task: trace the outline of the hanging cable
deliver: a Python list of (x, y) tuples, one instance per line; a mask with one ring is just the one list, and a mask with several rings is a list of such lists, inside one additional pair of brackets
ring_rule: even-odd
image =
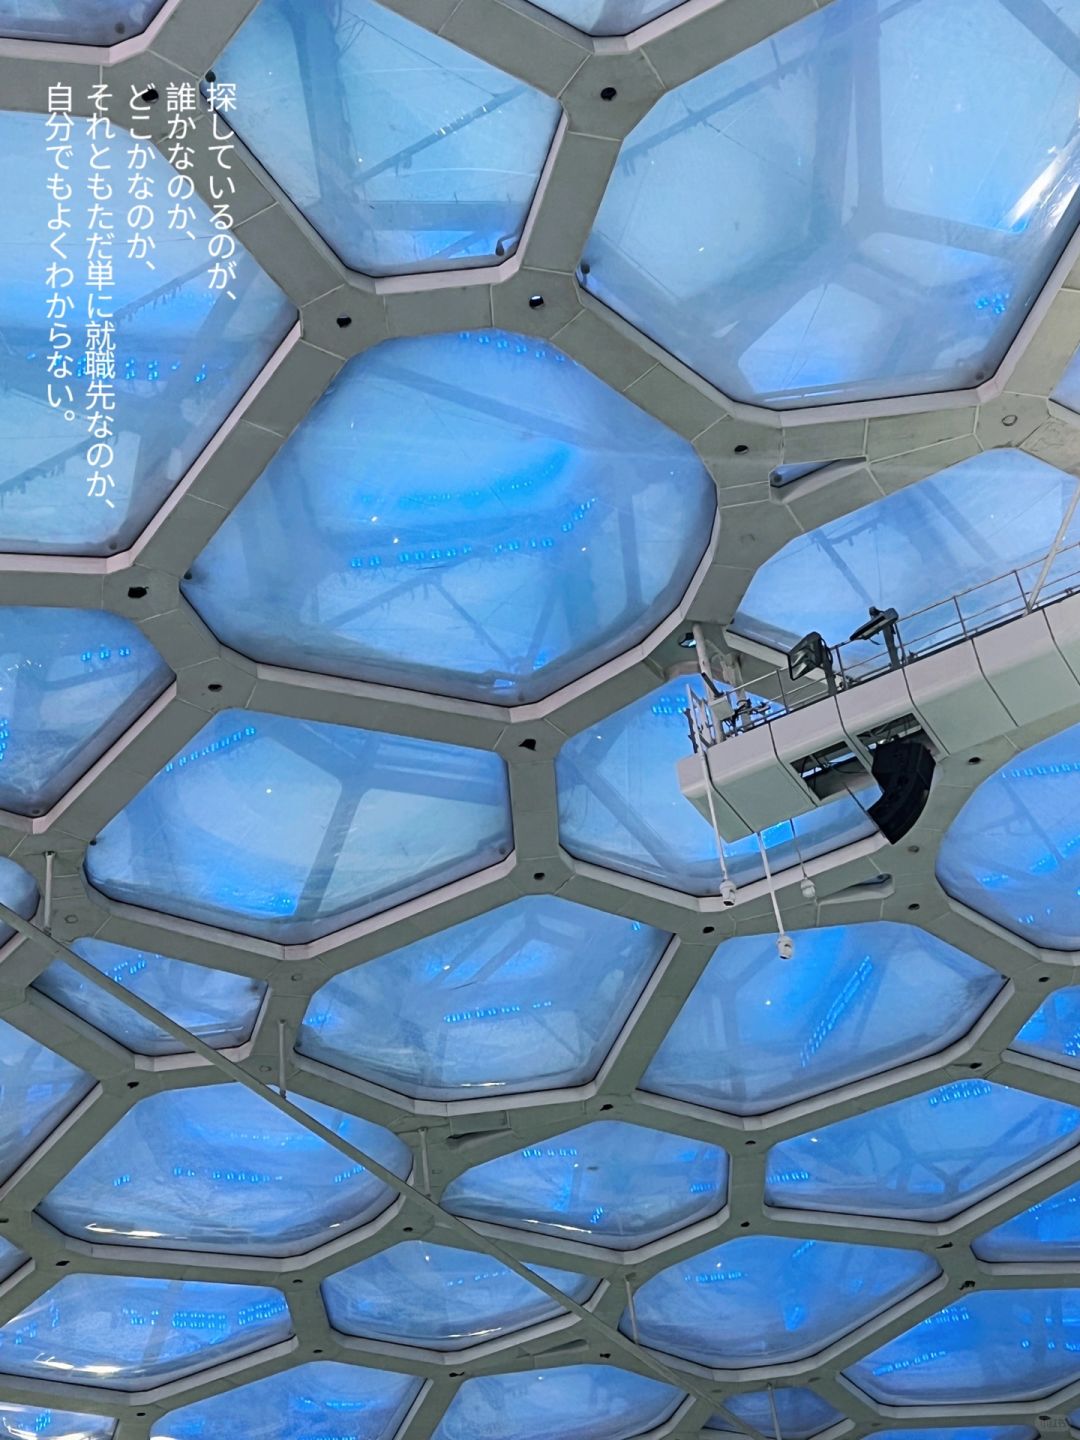
[(779, 904), (765, 845), (761, 832), (755, 832), (759, 850), (763, 864), (766, 882), (773, 910), (777, 928), (777, 952), (781, 959), (790, 959), (794, 953), (794, 940), (784, 930)]

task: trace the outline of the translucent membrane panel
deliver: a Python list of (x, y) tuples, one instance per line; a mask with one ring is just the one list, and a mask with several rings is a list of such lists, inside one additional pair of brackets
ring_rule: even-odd
[(796, 960), (787, 962), (777, 957), (775, 935), (731, 938), (718, 948), (643, 1076), (641, 1088), (736, 1114), (757, 1114), (938, 1051), (967, 1032), (1003, 983), (1001, 976), (950, 945), (915, 927), (883, 921), (796, 932)]
[(453, 1214), (621, 1250), (630, 1250), (717, 1212), (725, 1203), (728, 1165), (726, 1152), (716, 1146), (622, 1122), (600, 1120), (472, 1168), (447, 1185), (442, 1204)]
[(629, 1440), (667, 1421), (685, 1397), (683, 1392), (656, 1380), (606, 1365), (578, 1365), (474, 1378), (464, 1382), (435, 1431), (433, 1440)]
[(93, 1087), (94, 1079), (84, 1071), (7, 1023), (0, 1020), (0, 1181), (6, 1180)]
[(268, 1347), (292, 1336), (292, 1322), (286, 1302), (277, 1290), (265, 1287), (123, 1276), (72, 1275), (60, 1281), (0, 1329), (0, 1373), (40, 1379), (53, 1384), (74, 1383), (122, 1391), (145, 1390)]
[(1080, 744), (1080, 725), (1075, 725), (1017, 755), (984, 781), (961, 809), (939, 845), (936, 877), (949, 895), (1035, 945), (1057, 950), (1080, 950)]
[[(63, 233), (66, 262), (51, 253), (49, 223), (60, 201), (47, 188), (54, 168), (45, 116), (0, 112), (0, 150), (5, 156), (5, 192), (20, 221), (0, 244), (0, 321), (6, 337), (0, 367), (0, 550), (106, 555), (132, 542), (225, 420), (296, 319), (290, 302), (240, 245), (234, 258), (236, 273), (225, 289), (211, 288), (211, 210), (196, 194), (181, 202), (186, 229), (170, 228), (170, 204), (164, 202), (174, 171), (158, 150), (117, 127), (109, 147), (111, 171), (123, 185), (132, 146), (146, 158), (138, 172), (158, 198), (152, 222), (138, 233), (146, 238), (145, 258), (125, 238), (113, 247), (115, 366), (112, 457), (99, 452), (97, 468), (88, 462), (88, 418), (96, 405), (77, 338), (86, 331), (91, 150), (83, 121), (74, 124), (66, 182), (73, 188), (72, 230)], [(75, 308), (61, 318), (76, 340), (49, 371), (51, 330), (62, 323), (47, 297), (74, 297)], [(57, 264), (56, 285), (47, 284), (50, 264)], [(72, 6), (56, 5), (68, 17)]]
[[(698, 895), (717, 894), (723, 877), (717, 856), (716, 837), (707, 819), (680, 793), (676, 763), (691, 752), (684, 712), (687, 705), (685, 677), (668, 683), (571, 738), (556, 758), (561, 838), (566, 848), (578, 858)], [(877, 832), (862, 806), (872, 804), (878, 792), (873, 788), (834, 800), (807, 815), (767, 828), (763, 834), (773, 872), (841, 847)], [(755, 836), (724, 846), (728, 871), (737, 884), (759, 879), (764, 873)]]
[[(36, 882), (24, 868), (6, 857), (0, 857), (0, 902), (8, 906), (25, 919), (30, 919), (35, 914), (40, 896)], [(0, 916), (0, 945), (4, 944), (17, 932)]]
[[(322, 1282), (322, 1293), (332, 1327), (347, 1334), (443, 1351), (462, 1350), (565, 1313), (563, 1307), (496, 1260), (478, 1253), (421, 1242), (403, 1242)], [(589, 1296), (599, 1283), (595, 1277), (535, 1266), (542, 1277), (579, 1302)]]
[(234, 1440), (241, 1434), (248, 1440), (327, 1440), (334, 1435), (343, 1440), (390, 1440), (419, 1390), (422, 1381), (411, 1376), (332, 1362), (313, 1362), (237, 1387), (164, 1415), (151, 1429), (151, 1440)]
[(541, 8), (590, 35), (599, 36), (619, 36), (624, 35), (658, 17), (676, 9), (681, 0), (541, 0)]
[(769, 1391), (748, 1392), (730, 1396), (724, 1401), (728, 1415), (714, 1415), (706, 1424), (706, 1429), (739, 1433), (739, 1421), (751, 1426), (773, 1440), (806, 1440), (845, 1418), (833, 1406), (806, 1387), (784, 1387)]
[[(185, 593), (220, 638), (259, 661), (511, 705), (536, 700), (635, 645), (678, 606), (709, 541), (715, 506), (715, 485), (689, 444), (549, 345), (499, 330), (392, 340), (352, 360), (195, 562)], [(296, 534), (310, 538), (298, 551)]]
[[(133, 623), (102, 611), (15, 607), (0, 609), (0, 807), (24, 815), (39, 815), (55, 803), (166, 688), (173, 674)], [(6, 507), (0, 503), (0, 525)]]
[(874, 1431), (875, 1440), (1037, 1440), (1038, 1432), (1034, 1428), (1020, 1425), (1001, 1426), (913, 1429)]
[(767, 1157), (766, 1203), (777, 1206), (930, 1221), (945, 1220), (1054, 1157), (1074, 1147), (1080, 1137), (1080, 1109), (980, 1079), (957, 1081), (776, 1144)]
[(142, 32), (162, 7), (164, 0), (0, 0), (0, 37), (62, 41), (93, 45), (111, 45)]
[(0, 1282), (9, 1278), (28, 1258), (25, 1253), (6, 1240), (0, 1240)]
[(1080, 986), (1071, 986), (1058, 991), (1049, 996), (1021, 1029), (1010, 1046), (1012, 1050), (1067, 1066), (1074, 1069), (1080, 1069)]
[(993, 1262), (1052, 1262), (1075, 1263), (1080, 1254), (1080, 1183), (1070, 1186), (1031, 1207), (972, 1241), (972, 1249), (980, 1259)]
[(88, 853), (87, 872), (92, 884), (112, 898), (282, 943), (306, 942), (491, 865), (511, 852), (512, 840), (506, 768), (499, 756), (463, 747), (254, 712), (228, 711), (216, 716), (104, 829)]
[(582, 1084), (595, 1076), (671, 937), (649, 926), (549, 896), (527, 897), (341, 974), (315, 993), (296, 1041), (298, 1052), (396, 1091), (429, 1099), (453, 1099)]
[[(635, 1314), (640, 1341), (647, 1346), (712, 1367), (730, 1369), (787, 1362), (812, 1355), (928, 1283), (940, 1272), (934, 1260), (915, 1251), (778, 1237), (749, 1237), (731, 1241), (671, 1266), (643, 1284), (635, 1293)], [(626, 1335), (633, 1331), (628, 1312), (619, 1326)]]
[(1080, 348), (1072, 356), (1050, 398), (1074, 411), (1080, 412)]
[(117, 1421), (111, 1417), (58, 1410), (50, 1406), (39, 1408), (0, 1402), (0, 1435), (6, 1440), (110, 1440), (116, 1428)]
[(892, 1405), (944, 1405), (996, 1403), (1040, 1398), (1080, 1377), (1080, 1356), (1077, 1352), (1077, 1335), (1080, 1330), (1080, 1290), (1072, 1289), (981, 1291), (943, 1309), (850, 1366), (844, 1373), (856, 1386), (881, 1403)]
[(264, 0), (213, 68), (219, 81), (237, 86), (236, 127), (267, 168), (347, 265), (373, 275), (450, 269), (495, 262), (515, 251), (560, 114), (557, 101), (369, 0), (342, 0), (332, 8), (311, 6), (308, 0)]
[(1076, 226), (1080, 147), (1075, 127), (1080, 81), (1061, 48), (1080, 28), (1080, 0), (1062, 0), (1054, 9), (1055, 32), (1041, 29), (1004, 0), (923, 0), (898, 7), (889, 0), (839, 0), (674, 90), (651, 109), (626, 140), (583, 258), (586, 287), (731, 397), (781, 408), (973, 387), (994, 373)]
[[(372, 1219), (389, 1207), (395, 1196), (390, 1187), (317, 1136), (239, 1084), (165, 1091), (137, 1103), (41, 1202), (38, 1212), (64, 1233), (101, 1244), (282, 1256), (298, 1254)], [(408, 1146), (384, 1128), (311, 1100), (294, 1096), (294, 1104), (399, 1176), (406, 1176), (412, 1166)]]
[[(98, 970), (180, 1024), (217, 1050), (238, 1046), (250, 1039), (266, 989), (265, 982), (90, 938), (75, 941), (72, 948)], [(66, 963), (57, 960), (34, 981), (32, 986), (138, 1055), (159, 1056), (186, 1053), (185, 1044), (88, 981)]]
[[(1075, 478), (1018, 450), (992, 450), (963, 462), (794, 539), (757, 570), (733, 620), (733, 630), (786, 652), (811, 629), (820, 632), (830, 645), (845, 641), (868, 617), (869, 607), (895, 608), (900, 615), (899, 636), (906, 650), (917, 655), (962, 638), (966, 628), (977, 630), (1023, 611), (1076, 492)], [(1055, 559), (1041, 592), (1047, 599), (1080, 583), (1080, 549), (1068, 548)], [(844, 645), (840, 658), (858, 676), (889, 664), (881, 639)], [(1080, 540), (1080, 514), (1070, 522), (1063, 544), (1074, 548)]]

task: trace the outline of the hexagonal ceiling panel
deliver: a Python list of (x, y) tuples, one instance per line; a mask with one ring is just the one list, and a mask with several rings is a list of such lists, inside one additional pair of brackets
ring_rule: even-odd
[(450, 269), (497, 262), (516, 250), (561, 111), (555, 100), (370, 0), (341, 0), (332, 8), (310, 6), (306, 0), (263, 0), (213, 68), (219, 83), (237, 85), (235, 125), (260, 161), (348, 266), (375, 276)]
[(142, 1391), (253, 1353), (290, 1338), (293, 1330), (290, 1313), (281, 1292), (267, 1287), (126, 1276), (80, 1274), (65, 1277), (0, 1328), (0, 1374), (23, 1376), (55, 1384), (78, 1384), (123, 1392)]
[(1080, 1361), (1074, 1339), (1080, 1320), (1080, 1291), (1066, 1288), (976, 1292), (940, 1311), (848, 1367), (845, 1374), (852, 1383), (879, 1402), (890, 1405), (987, 1404), (1039, 1398), (1080, 1378)]
[[(487, 1342), (566, 1313), (559, 1304), (505, 1266), (483, 1254), (419, 1241), (401, 1243), (326, 1279), (321, 1290), (332, 1327), (352, 1336), (450, 1352)], [(544, 1267), (535, 1267), (540, 1275), (575, 1300), (583, 1301), (597, 1288), (597, 1278)]]
[(0, 1402), (0, 1433), (15, 1440), (70, 1440), (109, 1440), (115, 1431), (117, 1422), (111, 1417), (60, 1410), (50, 1406), (41, 1408)]
[(656, 1428), (673, 1414), (685, 1396), (672, 1386), (607, 1365), (574, 1365), (565, 1367), (479, 1377), (464, 1382), (434, 1433), (434, 1440), (536, 1440), (625, 1440)]
[[(145, 230), (147, 255), (134, 259), (126, 242), (115, 247), (113, 305), (117, 330), (114, 434), (96, 469), (88, 463), (87, 417), (95, 404), (84, 355), (55, 341), (56, 362), (49, 368), (46, 318), (85, 332), (87, 320), (62, 303), (66, 293), (88, 269), (87, 241), (69, 241), (66, 265), (51, 252), (48, 238), (58, 199), (51, 196), (44, 120), (38, 115), (0, 112), (0, 149), (7, 157), (5, 189), (19, 198), (21, 243), (0, 246), (0, 323), (8, 340), (0, 357), (0, 423), (5, 439), (0, 461), (0, 551), (106, 555), (130, 545), (191, 466), (258, 375), (296, 319), (296, 309), (240, 245), (231, 290), (210, 289), (208, 244), (215, 233), (209, 207), (196, 193), (175, 202), (186, 213), (184, 233), (169, 225), (170, 207), (162, 202), (177, 174), (152, 144), (135, 145), (146, 158), (140, 173), (159, 199)], [(89, 142), (81, 125), (73, 134), (69, 184), (86, 197), (92, 176)], [(58, 265), (56, 314), (47, 318), (49, 265)], [(133, 147), (130, 134), (116, 130), (116, 159)], [(108, 475), (113, 484), (89, 482), (92, 474)], [(85, 283), (78, 306), (86, 311)]]
[(539, 7), (590, 35), (601, 37), (625, 35), (650, 21), (675, 9), (682, 0), (537, 0)]
[(453, 1100), (583, 1084), (596, 1075), (671, 937), (666, 932), (551, 896), (529, 896), (338, 975), (315, 994), (299, 1032), (296, 1049), (302, 1054), (398, 1092), (427, 1099)]
[(782, 1387), (767, 1391), (744, 1392), (730, 1396), (724, 1403), (730, 1416), (714, 1415), (706, 1424), (705, 1429), (739, 1433), (735, 1422), (741, 1421), (775, 1440), (808, 1440), (844, 1418), (840, 1411), (806, 1387)]
[(110, 898), (284, 943), (305, 942), (489, 866), (509, 854), (512, 844), (505, 764), (496, 755), (456, 746), (254, 712), (226, 711), (216, 716), (103, 830), (87, 856), (87, 878)]
[(227, 1391), (165, 1414), (151, 1427), (151, 1440), (234, 1440), (240, 1433), (248, 1440), (324, 1440), (336, 1434), (344, 1440), (391, 1440), (423, 1383), (410, 1375), (389, 1373), (352, 1364), (314, 1361)]
[(106, 612), (68, 609), (10, 607), (0, 610), (0, 808), (24, 815), (42, 815), (110, 748), (174, 678), (169, 668), (132, 622)]
[[(36, 912), (40, 897), (36, 881), (22, 866), (4, 856), (0, 856), (0, 901), (9, 907), (24, 919), (30, 919)], [(0, 917), (0, 945), (4, 944), (17, 932), (4, 919)]]
[[(161, 1092), (138, 1102), (41, 1202), (37, 1210), (63, 1233), (98, 1244), (280, 1256), (303, 1253), (380, 1215), (396, 1198), (391, 1187), (238, 1083)], [(318, 1102), (294, 1096), (294, 1104), (402, 1178), (411, 1171), (411, 1154), (405, 1143), (386, 1129)]]
[(1066, 1066), (1072, 1069), (1080, 1069), (1080, 986), (1070, 986), (1057, 991), (1049, 996), (1020, 1030), (1009, 1047), (1015, 1051)]
[[(533, 702), (634, 646), (679, 605), (708, 544), (715, 508), (715, 485), (691, 446), (551, 346), (498, 330), (389, 341), (352, 360), (196, 560), (184, 591), (219, 638), (243, 653), (271, 663), (503, 704)], [(298, 532), (311, 539), (299, 550)]]
[(989, 1262), (1050, 1263), (1074, 1263), (1080, 1255), (1080, 1182), (1069, 1186), (994, 1227), (972, 1241), (972, 1249), (978, 1258)]
[[(71, 948), (103, 974), (146, 1001), (217, 1050), (243, 1045), (251, 1037), (267, 988), (266, 983), (243, 976), (87, 937), (74, 941)], [(184, 1043), (94, 985), (63, 961), (55, 961), (32, 983), (34, 988), (138, 1055), (160, 1056), (190, 1053)]]
[(979, 1078), (953, 1082), (785, 1141), (771, 1148), (767, 1162), (766, 1203), (780, 1207), (934, 1221), (947, 1219), (1077, 1144), (1080, 1139), (1080, 1109)]
[[(723, 879), (714, 831), (708, 821), (682, 796), (676, 772), (677, 763), (688, 753), (686, 679), (678, 677), (579, 733), (565, 743), (556, 760), (561, 841), (576, 858), (696, 895), (716, 894)], [(774, 873), (877, 832), (864, 810), (877, 796), (876, 788), (841, 797), (814, 811), (761, 832)], [(737, 885), (760, 878), (764, 873), (756, 836), (723, 846), (728, 872)]]
[(626, 1311), (619, 1328), (631, 1335), (635, 1321), (640, 1342), (651, 1348), (716, 1369), (737, 1369), (789, 1362), (815, 1354), (926, 1285), (941, 1272), (931, 1257), (907, 1250), (770, 1236), (738, 1238), (679, 1262), (646, 1281), (635, 1291), (633, 1320)]
[(943, 837), (937, 857), (937, 879), (950, 896), (1034, 945), (1056, 950), (1080, 950), (1080, 835), (1076, 818), (1080, 810), (1080, 725), (1075, 725), (1015, 755), (984, 781), (962, 807)]
[(94, 1078), (60, 1055), (42, 1045), (5, 1021), (0, 1020), (0, 1182), (7, 1179), (93, 1087)]
[[(983, 626), (1023, 604), (1039, 577), (1043, 559), (1065, 522), (1064, 547), (1080, 539), (1080, 516), (1069, 514), (1078, 483), (1074, 477), (1021, 451), (992, 450), (957, 464), (792, 539), (756, 571), (731, 624), (734, 631), (785, 653), (806, 633), (817, 630), (831, 646), (843, 642), (867, 620), (869, 607), (895, 608), (904, 619), (897, 629), (904, 648), (916, 654), (960, 639), (963, 619)], [(843, 663), (855, 665), (856, 676), (888, 665), (880, 640), (843, 645)], [(1048, 599), (1065, 585), (1075, 584), (1075, 552), (1060, 554), (1044, 580), (1042, 592)]]
[(442, 1206), (455, 1215), (620, 1250), (633, 1249), (718, 1212), (726, 1200), (728, 1157), (718, 1146), (624, 1122), (597, 1121), (476, 1166), (452, 1181), (443, 1193)]
[(795, 932), (797, 964), (778, 958), (774, 935), (736, 937), (719, 946), (639, 1082), (644, 1090), (740, 1115), (758, 1114), (938, 1051), (966, 1033), (1004, 983), (1000, 975), (932, 935), (915, 927), (882, 922)]
[(734, 399), (787, 408), (975, 387), (995, 372), (1072, 234), (1077, 219), (1080, 154), (1074, 140), (1080, 81), (1057, 33), (1072, 38), (1080, 21), (1078, 0), (1059, 0), (1046, 27), (1003, 0), (838, 0), (681, 86), (659, 101), (627, 138), (585, 252), (581, 277), (590, 291)]
[(24, 39), (47, 40), (106, 46), (115, 44), (142, 32), (162, 8), (166, 0), (0, 0), (0, 35)]

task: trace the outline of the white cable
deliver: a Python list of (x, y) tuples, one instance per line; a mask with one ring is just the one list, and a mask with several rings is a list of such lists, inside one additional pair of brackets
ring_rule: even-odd
[(764, 868), (766, 881), (777, 927), (777, 949), (782, 959), (792, 958), (794, 941), (785, 932), (766, 849), (761, 832), (755, 832)]

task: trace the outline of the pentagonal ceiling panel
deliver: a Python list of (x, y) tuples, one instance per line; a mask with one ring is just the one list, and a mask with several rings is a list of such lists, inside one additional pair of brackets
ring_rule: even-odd
[[(0, 901), (25, 919), (32, 918), (37, 908), (40, 897), (37, 885), (32, 876), (23, 867), (7, 857), (0, 856)], [(15, 929), (0, 917), (0, 945), (5, 944), (15, 933)]]
[(1080, 950), (1080, 837), (1076, 818), (1080, 810), (1080, 725), (1075, 725), (1015, 755), (982, 783), (960, 810), (942, 839), (937, 859), (937, 878), (948, 894), (1032, 944), (1058, 950)]
[[(118, 171), (132, 147), (145, 157), (136, 176), (154, 199), (150, 221), (138, 231), (146, 246), (114, 245), (112, 305), (116, 329), (111, 411), (101, 381), (87, 375), (87, 283), (89, 252), (85, 214), (70, 233), (49, 228), (66, 194), (88, 197), (93, 173), (85, 121), (73, 127), (68, 168), (55, 198), (48, 188), (53, 164), (41, 115), (0, 112), (0, 150), (6, 156), (5, 191), (19, 214), (19, 243), (0, 244), (0, 324), (7, 340), (0, 358), (0, 424), (5, 440), (0, 459), (0, 551), (107, 555), (133, 542), (242, 397), (297, 318), (293, 306), (239, 243), (220, 288), (211, 284), (209, 244), (215, 233), (210, 208), (154, 147), (117, 128), (110, 150)], [(169, 222), (172, 208), (181, 211), (184, 230)], [(55, 284), (46, 289), (50, 265), (56, 265)], [(53, 253), (49, 238), (68, 241)]]
[(67, 609), (10, 607), (0, 610), (0, 808), (31, 816), (43, 814), (113, 744), (172, 680), (172, 672), (134, 624), (108, 612)]
[(248, 1440), (326, 1440), (335, 1435), (344, 1440), (391, 1440), (423, 1383), (409, 1375), (332, 1362), (311, 1362), (245, 1385), (230, 1386), (226, 1391), (164, 1415), (151, 1428), (151, 1440), (234, 1440), (241, 1434)]
[(1080, 1138), (1080, 1109), (982, 1079), (961, 1080), (862, 1113), (776, 1145), (768, 1152), (765, 1192), (768, 1205), (929, 1221), (945, 1220), (1074, 1146)]
[[(734, 631), (786, 653), (809, 631), (818, 631), (830, 645), (840, 644), (867, 621), (870, 606), (896, 609), (902, 618), (897, 632), (904, 650), (914, 656), (962, 639), (964, 620), (984, 626), (1021, 609), (1040, 576), (1043, 560), (1063, 525), (1066, 548), (1080, 538), (1080, 518), (1069, 513), (1077, 488), (1076, 478), (1017, 449), (987, 451), (794, 538), (755, 573), (731, 624)], [(888, 666), (888, 657), (879, 639), (843, 644), (842, 662), (858, 679)], [(1066, 549), (1049, 568), (1040, 592), (1046, 599), (1075, 583), (1076, 553)]]
[[(687, 680), (679, 677), (577, 734), (565, 743), (556, 761), (561, 839), (567, 850), (582, 860), (698, 895), (716, 894), (723, 878), (713, 828), (680, 791), (676, 766), (690, 751), (685, 717)], [(773, 873), (873, 834), (876, 828), (863, 809), (877, 797), (876, 788), (839, 798), (813, 812), (765, 829), (763, 836)], [(760, 878), (764, 873), (756, 836), (723, 846), (728, 873), (737, 884)]]
[(504, 859), (512, 847), (506, 769), (499, 756), (462, 747), (253, 712), (229, 711), (217, 715), (104, 829), (87, 855), (89, 881), (111, 898), (285, 943), (307, 941)]
[(730, 396), (777, 409), (974, 387), (995, 372), (1077, 223), (1080, 156), (1074, 142), (1080, 82), (1057, 32), (1072, 38), (1080, 21), (1078, 0), (1060, 0), (1047, 29), (1004, 0), (929, 0), (898, 6), (888, 0), (839, 0), (677, 88), (658, 102), (626, 139), (584, 256), (581, 276), (589, 290)]
[(217, 84), (236, 85), (236, 114), (229, 117), (255, 154), (347, 265), (374, 276), (492, 264), (515, 251), (561, 111), (555, 100), (370, 0), (342, 0), (332, 8), (311, 6), (306, 0), (263, 0), (214, 67)]
[[(240, 1084), (166, 1091), (139, 1101), (39, 1204), (39, 1212), (65, 1234), (103, 1244), (278, 1256), (300, 1253), (375, 1218), (394, 1201), (392, 1188)], [(403, 1141), (379, 1126), (311, 1100), (293, 1097), (304, 1111), (402, 1178), (411, 1170), (411, 1154)]]
[(940, 1311), (848, 1367), (844, 1374), (859, 1388), (881, 1403), (892, 1405), (933, 1405), (988, 1404), (1039, 1398), (1080, 1378), (1080, 1360), (1074, 1339), (1080, 1319), (1080, 1291), (1067, 1289), (978, 1291)]
[(673, 1415), (684, 1395), (670, 1385), (607, 1365), (577, 1365), (466, 1379), (434, 1433), (434, 1440), (625, 1440), (652, 1430)]
[(49, 40), (102, 46), (114, 44), (142, 32), (161, 9), (166, 0), (0, 0), (0, 35), (26, 39)]
[[(214, 1048), (223, 1049), (242, 1045), (251, 1037), (267, 988), (265, 983), (250, 978), (87, 937), (71, 942), (76, 953), (105, 975), (157, 1009)], [(138, 1055), (159, 1056), (186, 1053), (185, 1044), (86, 979), (64, 961), (54, 961), (32, 984), (36, 989)]]
[(536, 700), (634, 646), (678, 605), (707, 546), (715, 509), (715, 486), (691, 446), (551, 346), (497, 330), (389, 341), (352, 360), (194, 563), (183, 589), (218, 637), (256, 660), (466, 698), (513, 704)]
[(813, 1355), (934, 1279), (940, 1270), (931, 1258), (913, 1251), (770, 1236), (739, 1238), (679, 1262), (648, 1280), (635, 1291), (633, 1317), (626, 1311), (619, 1327), (629, 1336), (635, 1328), (642, 1344), (717, 1369), (735, 1369), (783, 1363)]
[(1052, 993), (1034, 1013), (1012, 1041), (1011, 1050), (1080, 1070), (1080, 986), (1070, 986)]
[(938, 1051), (966, 1032), (1003, 984), (1002, 976), (923, 930), (886, 921), (795, 932), (797, 964), (778, 958), (774, 935), (735, 937), (718, 948), (640, 1081), (642, 1089), (736, 1114), (757, 1114)]
[[(433, 1350), (452, 1352), (483, 1343), (565, 1313), (563, 1307), (496, 1260), (479, 1253), (419, 1241), (399, 1244), (326, 1279), (321, 1287), (331, 1326), (346, 1334)], [(597, 1278), (545, 1267), (535, 1267), (543, 1278), (577, 1301), (582, 1302), (597, 1288)]]
[(449, 1183), (441, 1202), (452, 1214), (621, 1250), (632, 1249), (717, 1212), (726, 1201), (728, 1155), (717, 1146), (619, 1121), (597, 1121), (474, 1167)]
[(112, 1275), (71, 1275), (58, 1282), (0, 1329), (0, 1374), (23, 1376), (55, 1384), (75, 1384), (127, 1392), (144, 1390), (253, 1353), (290, 1338), (293, 1324), (285, 1300), (277, 1290), (265, 1287)]
[(334, 978), (314, 995), (297, 1039), (299, 1053), (407, 1095), (443, 1100), (475, 1098), (581, 1084), (594, 1077), (671, 937), (649, 926), (549, 896), (530, 896), (385, 955)]
[(806, 1387), (780, 1387), (769, 1391), (744, 1392), (730, 1396), (724, 1401), (728, 1415), (714, 1415), (705, 1425), (706, 1429), (738, 1433), (737, 1421), (754, 1427), (772, 1440), (808, 1440), (845, 1418), (840, 1411)]
[(1051, 1263), (1075, 1263), (1080, 1254), (1080, 1182), (1069, 1186), (1039, 1202), (973, 1240), (972, 1249), (978, 1258), (990, 1262)]

